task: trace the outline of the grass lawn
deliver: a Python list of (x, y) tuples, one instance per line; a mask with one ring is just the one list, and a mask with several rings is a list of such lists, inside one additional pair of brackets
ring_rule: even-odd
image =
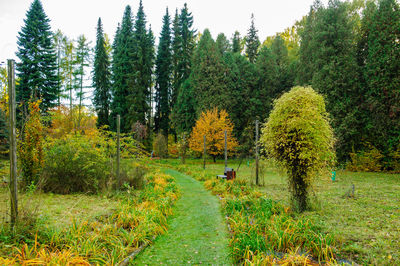
[[(64, 195), (60, 195), (49, 193), (38, 193), (19, 193), (19, 212), (21, 217), (32, 215), (36, 215), (39, 219), (44, 220), (55, 229), (61, 229), (71, 224), (74, 219), (78, 221), (86, 220), (89, 221), (93, 220), (97, 217), (110, 214), (112, 213), (117, 204), (117, 201), (103, 196), (95, 195), (76, 194)], [(0, 224), (4, 223), (9, 221), (10, 197), (8, 188), (4, 186), (0, 188)]]
[[(340, 257), (364, 264), (387, 265), (400, 265), (400, 174), (370, 173), (359, 173), (344, 171), (337, 171), (336, 182), (331, 181), (330, 176), (321, 177), (316, 180), (313, 190), (313, 210), (301, 214), (319, 221), (324, 232), (333, 233), (337, 240), (337, 246), (340, 251)], [(286, 176), (280, 174), (272, 167), (263, 166), (260, 191), (269, 195), (272, 199), (288, 203), (289, 199)], [(243, 161), (237, 174), (238, 178), (254, 182), (254, 163), (250, 162), (247, 166), (247, 161)], [(207, 163), (205, 173), (212, 175), (223, 174), (224, 162), (219, 160), (216, 164)], [(187, 166), (197, 172), (202, 172), (202, 160), (187, 160)], [(345, 197), (346, 192), (350, 191), (353, 183), (355, 187), (355, 198)], [(228, 166), (238, 170), (239, 161), (229, 161)], [(163, 162), (173, 165), (179, 165), (179, 160), (169, 160)]]

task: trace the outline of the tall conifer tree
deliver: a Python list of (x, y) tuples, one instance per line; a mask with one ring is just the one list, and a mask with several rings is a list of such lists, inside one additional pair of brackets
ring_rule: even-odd
[(241, 40), (240, 33), (237, 31), (236, 30), (232, 38), (232, 52), (235, 53), (241, 53), (242, 49), (241, 44)]
[(52, 41), (52, 33), (50, 27), (49, 20), (44, 11), (40, 0), (34, 0), (29, 9), (26, 15), (25, 23), (18, 35), (18, 48), (17, 55), (21, 62), (17, 64), (17, 74), (19, 79), (19, 83), (16, 88), (16, 100), (22, 104), (24, 114), (27, 114), (27, 102), (31, 99), (42, 99), (41, 106), (41, 111), (46, 111), (50, 108), (56, 105), (56, 101), (58, 97), (57, 57)]
[(254, 22), (254, 16), (252, 13), (251, 18), (251, 25), (248, 31), (246, 42), (246, 54), (248, 58), (251, 63), (254, 63), (257, 57), (258, 53), (258, 49), (260, 45), (260, 42), (258, 36), (258, 31), (255, 27)]
[(353, 29), (353, 25), (349, 15), (348, 3), (337, 0), (332, 0), (327, 7), (319, 10), (316, 17), (313, 27), (314, 32), (312, 38), (313, 56), (312, 67), (314, 71), (312, 81), (312, 87), (325, 95), (327, 102), (327, 110), (332, 116), (332, 123), (337, 139), (337, 151), (338, 159), (342, 162), (348, 159), (350, 151), (358, 149), (361, 142), (362, 123), (360, 107), (360, 96), (358, 75), (359, 71), (356, 58), (355, 36)]
[(97, 126), (100, 127), (105, 125), (109, 125), (109, 114), (111, 94), (110, 95), (111, 85), (110, 58), (106, 50), (105, 42), (102, 23), (100, 17), (98, 20), (96, 41), (94, 62), (93, 77), (94, 96), (93, 103), (98, 117), (97, 122)]
[(132, 125), (138, 121), (143, 124), (150, 125), (150, 116), (149, 118), (151, 94), (152, 77), (154, 62), (154, 37), (152, 31), (146, 29), (146, 18), (141, 0), (139, 6), (134, 26), (133, 39), (133, 50), (131, 56), (133, 60), (133, 71), (130, 80), (132, 88), (129, 98), (131, 103), (129, 109), (129, 121)]
[(182, 40), (180, 32), (179, 22), (179, 18), (178, 9), (176, 9), (175, 17), (174, 17), (172, 29), (173, 30), (172, 49), (172, 86), (171, 99), (171, 103), (170, 105), (173, 109), (177, 100), (179, 89), (180, 86), (182, 81), (181, 72), (179, 68), (180, 64), (180, 53), (182, 45)]
[(194, 53), (192, 70), (190, 78), (191, 80), (191, 84), (194, 88), (197, 105), (197, 114), (200, 114), (202, 111), (211, 109), (217, 107), (220, 109), (227, 109), (229, 102), (229, 89), (227, 86), (226, 74), (228, 70), (223, 60), (219, 50), (208, 29), (205, 29), (203, 33)]
[(163, 18), (163, 25), (159, 42), (156, 63), (156, 71), (155, 69), (156, 83), (155, 85), (156, 89), (156, 97), (155, 99), (156, 103), (155, 130), (157, 131), (161, 130), (164, 136), (168, 136), (169, 128), (170, 101), (171, 83), (171, 75), (172, 71), (171, 56), (172, 55), (171, 48), (171, 39), (170, 18), (167, 7), (165, 16)]
[(112, 129), (116, 130), (116, 118), (118, 114), (121, 116), (121, 132), (129, 132), (132, 128), (131, 120), (129, 116), (129, 111), (131, 104), (130, 97), (132, 90), (132, 85), (131, 78), (134, 71), (132, 59), (132, 54), (134, 53), (133, 38), (133, 21), (131, 7), (128, 5), (125, 9), (121, 25), (117, 30), (113, 44), (112, 73), (112, 102), (110, 107), (111, 111), (110, 120), (110, 125)]
[(181, 72), (182, 81), (188, 78), (190, 74), (191, 70), (191, 61), (193, 52), (195, 45), (195, 40), (196, 30), (193, 29), (193, 18), (192, 14), (188, 9), (186, 2), (183, 7), (179, 16), (179, 26), (181, 39), (180, 60), (179, 68)]
[(75, 62), (76, 66), (75, 75), (76, 83), (75, 81), (76, 89), (78, 91), (77, 95), (79, 100), (78, 109), (78, 128), (80, 128), (81, 116), (82, 109), (83, 105), (83, 100), (85, 99), (84, 82), (84, 78), (86, 74), (86, 68), (89, 67), (91, 61), (90, 44), (84, 35), (81, 35), (78, 37), (75, 58)]

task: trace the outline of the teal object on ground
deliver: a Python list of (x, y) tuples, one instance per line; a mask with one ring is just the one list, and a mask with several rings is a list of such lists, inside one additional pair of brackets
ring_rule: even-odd
[(332, 181), (335, 182), (336, 176), (336, 171), (332, 171)]
[(250, 164), (248, 160), (247, 162), (247, 166), (251, 165)]

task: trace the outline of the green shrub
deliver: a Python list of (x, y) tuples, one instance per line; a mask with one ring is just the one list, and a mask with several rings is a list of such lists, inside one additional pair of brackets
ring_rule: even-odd
[(168, 154), (168, 145), (166, 137), (160, 133), (159, 133), (155, 139), (153, 145), (153, 149), (155, 153), (155, 155), (160, 157), (161, 158), (165, 158)]
[(323, 97), (317, 93), (312, 88), (296, 87), (289, 92), (282, 95), (279, 99), (274, 102), (274, 107), (266, 124), (265, 124), (261, 138), (261, 142), (264, 146), (264, 152), (278, 161), (288, 174), (289, 186), (292, 196), (292, 206), (302, 212), (308, 207), (308, 191), (314, 176), (320, 171), (332, 165), (334, 161), (334, 154), (333, 149), (334, 139), (332, 129), (329, 124), (328, 115), (325, 109), (325, 105)]
[(110, 175), (110, 162), (107, 156), (106, 149), (102, 146), (94, 139), (84, 135), (67, 135), (66, 138), (56, 140), (47, 147), (45, 157), (45, 164), (43, 174), (43, 190), (58, 193), (64, 194), (76, 192), (84, 192), (95, 193), (105, 187)]
[(351, 171), (376, 172), (378, 172), (382, 170), (382, 166), (381, 161), (384, 156), (381, 153), (377, 148), (368, 143), (367, 143), (366, 147), (364, 150), (357, 153), (350, 153), (351, 162), (347, 165), (347, 169)]

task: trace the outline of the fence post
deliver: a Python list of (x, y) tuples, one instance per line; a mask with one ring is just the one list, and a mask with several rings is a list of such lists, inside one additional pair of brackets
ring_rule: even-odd
[(205, 169), (206, 163), (206, 137), (205, 134), (203, 138), (204, 140), (204, 146), (203, 161), (203, 169)]
[(15, 64), (14, 60), (8, 59), (8, 82), (9, 104), (9, 112), (10, 134), (10, 181), (11, 203), (11, 225), (12, 227), (16, 224), (18, 215), (17, 184), (17, 159), (16, 152), (17, 148), (16, 139), (16, 115), (15, 92)]
[(120, 115), (117, 115), (117, 157), (116, 174), (116, 179), (117, 183), (116, 187), (118, 191), (120, 187)]
[(225, 143), (225, 168), (227, 168), (227, 132), (225, 129), (224, 133), (225, 141), (224, 145)]
[(258, 145), (259, 131), (259, 122), (260, 121), (256, 120), (256, 136), (255, 140), (256, 148), (256, 155), (255, 153), (256, 161), (256, 185), (259, 185), (259, 149)]

